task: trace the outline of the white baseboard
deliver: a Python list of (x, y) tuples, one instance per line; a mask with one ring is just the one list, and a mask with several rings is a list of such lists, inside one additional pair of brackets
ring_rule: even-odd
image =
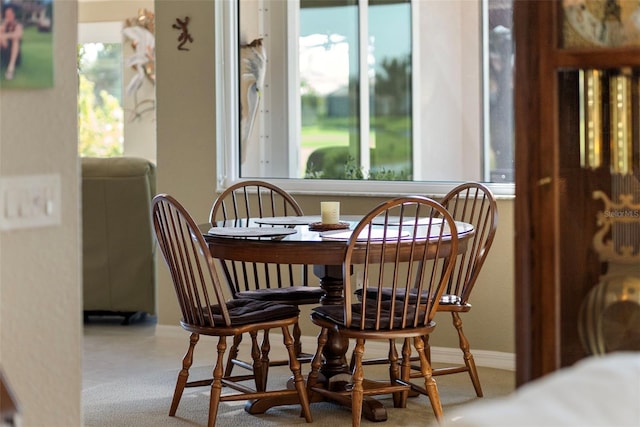
[[(483, 350), (474, 350), (472, 347), (472, 351), (476, 365), (489, 368), (508, 370), (515, 371), (515, 354), (511, 353)], [(436, 363), (443, 363), (464, 364), (461, 350), (457, 348), (438, 347), (434, 346), (431, 349), (431, 360)], [(385, 341), (368, 341), (366, 346), (369, 357), (385, 357), (389, 349)], [(315, 337), (302, 336), (303, 347), (307, 348), (315, 346), (316, 341)]]
[[(477, 366), (514, 371), (515, 371), (515, 353), (500, 352), (485, 350), (476, 350), (472, 349), (474, 359)], [(459, 348), (431, 347), (432, 360), (435, 362), (450, 363), (463, 363), (462, 358), (462, 353)]]
[[(515, 354), (511, 353), (485, 350), (472, 350), (476, 365), (489, 368), (508, 370), (515, 371)], [(436, 363), (456, 363), (463, 364), (462, 354), (459, 348), (436, 347), (431, 347), (431, 353), (432, 361)], [(156, 327), (156, 335), (164, 337), (185, 337), (185, 331), (179, 326), (159, 324)], [(382, 357), (387, 354), (388, 348), (385, 342), (379, 341), (369, 341), (367, 344), (367, 352), (370, 357)], [(308, 336), (301, 337), (303, 348), (308, 352), (316, 346), (316, 337)]]

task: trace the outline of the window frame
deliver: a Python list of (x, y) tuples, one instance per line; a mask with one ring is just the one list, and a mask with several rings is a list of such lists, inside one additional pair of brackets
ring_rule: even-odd
[[(250, 179), (240, 177), (239, 162), (239, 149), (231, 146), (230, 141), (239, 141), (239, 100), (237, 96), (238, 77), (238, 11), (235, 0), (215, 1), (215, 49), (223, 59), (216, 69), (215, 77), (216, 85), (216, 118), (217, 190), (221, 191), (236, 182)], [(443, 196), (451, 187), (462, 181), (405, 181), (339, 180), (291, 178), (261, 178), (279, 186), (294, 194), (384, 196), (407, 195), (412, 194), (434, 196)], [(496, 183), (483, 181), (494, 193), (497, 197), (506, 198), (515, 197), (515, 183)], [(487, 112), (486, 98), (483, 94), (481, 110), (481, 139), (486, 152), (487, 139), (486, 134)], [(296, 23), (291, 12), (297, 10), (299, 1), (287, 1), (289, 27), (295, 28)], [(297, 90), (291, 90), (288, 96), (289, 108), (296, 108), (296, 100)], [(482, 2), (482, 26), (486, 29), (487, 15), (486, 0), (477, 0)], [(414, 140), (417, 140), (419, 121), (414, 119)], [(486, 90), (486, 76), (482, 76), (482, 92)], [(287, 66), (291, 73), (295, 65), (292, 60)], [(418, 87), (419, 81), (413, 78), (414, 92)], [(414, 33), (420, 29), (415, 23), (415, 12), (413, 25)], [(483, 51), (487, 51), (487, 43), (483, 40)], [(414, 95), (413, 104), (415, 108), (418, 101)], [(412, 8), (417, 7), (418, 2), (412, 1)], [(487, 158), (479, 159), (486, 166)], [(487, 60), (482, 58), (483, 70)], [(289, 132), (296, 127), (290, 125)], [(485, 169), (485, 177), (489, 174)], [(416, 65), (413, 70), (418, 70)]]

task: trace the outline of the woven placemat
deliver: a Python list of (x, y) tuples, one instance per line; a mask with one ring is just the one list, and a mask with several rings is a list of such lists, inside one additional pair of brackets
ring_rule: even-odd
[(309, 230), (316, 231), (324, 231), (333, 230), (348, 229), (349, 227), (349, 223), (345, 222), (339, 222), (335, 224), (325, 224), (321, 222), (316, 222), (309, 224)]

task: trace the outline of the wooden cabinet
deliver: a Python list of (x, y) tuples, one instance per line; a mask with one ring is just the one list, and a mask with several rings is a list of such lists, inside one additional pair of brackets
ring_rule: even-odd
[[(628, 128), (632, 130), (629, 159), (636, 169), (623, 175), (636, 181), (640, 167), (638, 151), (638, 71), (640, 67), (640, 48), (637, 43), (615, 43), (615, 34), (597, 32), (594, 40), (584, 37), (574, 27), (568, 28), (564, 7), (570, 5), (583, 8), (576, 13), (588, 13), (593, 25), (610, 26), (606, 19), (616, 20), (598, 7), (616, 7), (626, 0), (612, 1), (573, 0), (569, 2), (516, 0), (514, 4), (515, 72), (516, 200), (515, 206), (516, 246), (516, 381), (519, 385), (573, 363), (588, 355), (581, 342), (578, 327), (580, 308), (585, 297), (610, 267), (594, 249), (593, 238), (598, 229), (597, 216), (603, 209), (602, 201), (594, 199), (594, 191), (602, 191), (610, 197), (620, 174), (612, 170), (618, 153), (612, 146), (613, 134), (611, 125), (615, 120), (610, 97), (615, 89), (611, 78), (622, 73), (631, 76), (629, 108), (633, 107)], [(581, 70), (601, 70), (603, 85), (598, 100), (602, 107), (600, 135), (602, 139), (601, 166), (586, 167), (581, 157), (585, 141), (580, 129), (585, 125), (584, 110), (585, 84), (581, 77)], [(567, 43), (568, 31), (576, 38)]]

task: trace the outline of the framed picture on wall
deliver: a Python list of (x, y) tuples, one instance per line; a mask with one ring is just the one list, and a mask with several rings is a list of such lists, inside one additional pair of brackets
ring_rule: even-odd
[(0, 0), (0, 88), (44, 88), (53, 87), (53, 0)]

